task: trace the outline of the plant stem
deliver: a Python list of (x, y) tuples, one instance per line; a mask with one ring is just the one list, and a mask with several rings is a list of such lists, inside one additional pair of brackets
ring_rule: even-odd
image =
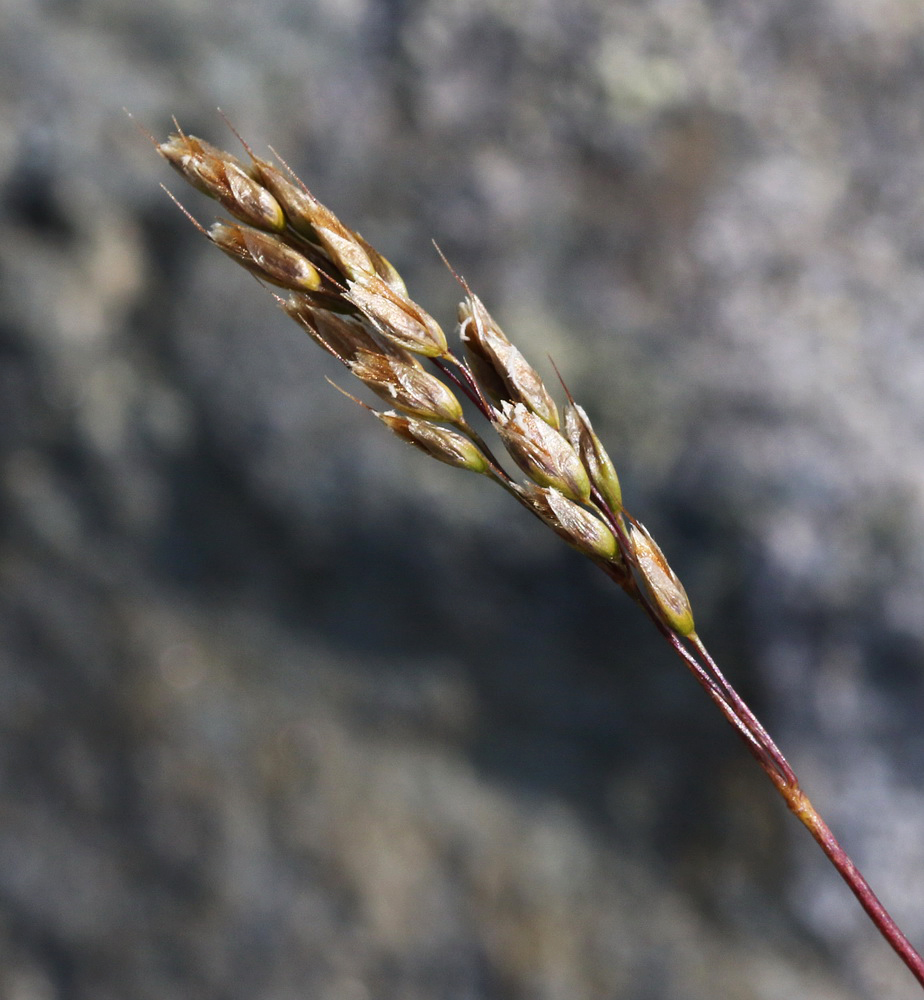
[(796, 782), (788, 786), (777, 786), (788, 807), (806, 827), (847, 884), (879, 931), (922, 986), (924, 988), (924, 959), (911, 944), (882, 904), (864, 877)]
[(753, 713), (722, 674), (697, 635), (690, 636), (690, 641), (704, 663), (700, 662), (674, 633), (662, 627), (661, 631), (720, 708), (742, 738), (750, 751), (767, 774), (791, 811), (805, 826), (844, 880), (880, 933), (924, 988), (924, 959), (908, 940), (876, 895), (858, 868), (836, 838), (803, 791), (790, 765)]

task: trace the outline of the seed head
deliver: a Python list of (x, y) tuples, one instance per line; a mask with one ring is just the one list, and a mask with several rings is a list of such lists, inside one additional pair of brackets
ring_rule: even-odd
[(559, 429), (559, 417), (557, 408), (542, 379), (517, 348), (506, 337), (477, 296), (470, 294), (459, 305), (460, 336), (480, 381), (484, 375), (485, 390), (498, 402), (504, 399), (522, 403), (553, 427)]
[(695, 629), (691, 605), (683, 586), (654, 540), (642, 524), (633, 521), (630, 526), (630, 538), (642, 580), (663, 622), (681, 636), (691, 635)]
[(567, 437), (584, 464), (592, 483), (600, 493), (614, 514), (618, 514), (622, 507), (622, 496), (620, 483), (614, 466), (602, 444), (595, 433), (583, 408), (573, 403), (568, 403), (565, 409), (565, 428)]
[(495, 410), (494, 426), (512, 459), (537, 485), (555, 488), (572, 500), (585, 501), (590, 497), (590, 480), (577, 454), (564, 436), (521, 403), (502, 401), (500, 411)]
[(473, 442), (456, 431), (412, 417), (403, 416), (393, 412), (385, 412), (376, 414), (397, 436), (440, 461), (453, 466), (484, 474), (489, 470), (489, 463), (481, 451)]
[(171, 136), (157, 147), (160, 153), (191, 185), (216, 200), (238, 219), (262, 230), (280, 232), (286, 228), (286, 217), (277, 199), (263, 186), (251, 177), (235, 157), (200, 139), (178, 133)]
[(214, 223), (208, 231), (209, 238), (223, 251), (262, 280), (293, 291), (311, 292), (321, 288), (321, 277), (316, 268), (301, 254), (289, 246), (276, 236), (243, 226)]

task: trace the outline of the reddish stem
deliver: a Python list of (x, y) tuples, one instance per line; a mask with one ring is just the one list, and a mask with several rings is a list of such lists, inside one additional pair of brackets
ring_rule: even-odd
[[(878, 898), (860, 871), (803, 792), (791, 767), (756, 717), (721, 673), (696, 635), (689, 639), (708, 666), (708, 673), (717, 678), (728, 700), (717, 698), (711, 689), (706, 689), (728, 720), (744, 738), (749, 750), (770, 778), (790, 810), (806, 827), (853, 893), (880, 933), (924, 988), (924, 959), (912, 945)], [(677, 653), (681, 655), (702, 684), (701, 670), (693, 669), (690, 660), (696, 660), (676, 635), (667, 631), (666, 637)]]

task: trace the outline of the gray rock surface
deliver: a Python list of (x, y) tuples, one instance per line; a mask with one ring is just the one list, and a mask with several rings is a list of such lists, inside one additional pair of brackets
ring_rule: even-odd
[(499, 493), (403, 448), (322, 381), (337, 372), (254, 284), (202, 241), (157, 188), (166, 181), (204, 221), (212, 207), (180, 185), (120, 109), (163, 136), (174, 113), (188, 131), (231, 145), (216, 104), (259, 149), (272, 142), (325, 201), (394, 260), (417, 298), (449, 326), (459, 293), (428, 242), (433, 236), (525, 352), (549, 375), (551, 353), (616, 457), (630, 508), (653, 529), (692, 593), (702, 635), (781, 742), (812, 796), (913, 940), (924, 943), (924, 6), (902, 0), (396, 0), (0, 2), (0, 589), (0, 996), (20, 1000), (190, 997), (343, 1000), (886, 1000), (914, 995), (914, 985), (711, 706), (618, 592)]

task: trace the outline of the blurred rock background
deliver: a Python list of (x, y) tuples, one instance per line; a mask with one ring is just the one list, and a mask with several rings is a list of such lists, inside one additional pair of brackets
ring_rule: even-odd
[(121, 109), (162, 137), (175, 113), (186, 130), (233, 148), (216, 106), (261, 150), (272, 142), (323, 199), (395, 261), (416, 297), (449, 327), (459, 293), (430, 246), (433, 236), (521, 347), (549, 374), (551, 353), (617, 458), (630, 506), (655, 532), (693, 596), (702, 635), (781, 742), (814, 799), (913, 940), (924, 943), (924, 6), (908, 0), (234, 0), (219, 6), (199, 0), (0, 0), (0, 589), (0, 996), (12, 1000), (202, 998), (354, 1000), (885, 1000), (916, 995), (913, 983), (710, 704), (617, 591), (500, 493), (411, 452), (322, 381), (337, 372), (252, 282), (204, 242), (157, 188), (165, 181), (207, 222), (213, 208), (180, 185)]

